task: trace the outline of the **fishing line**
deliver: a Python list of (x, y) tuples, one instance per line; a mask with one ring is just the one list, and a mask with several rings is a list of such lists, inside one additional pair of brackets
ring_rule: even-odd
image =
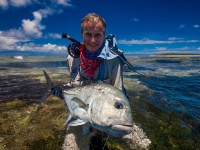
[(106, 146), (106, 142), (107, 142), (109, 137), (112, 130), (112, 127), (105, 141), (105, 143), (102, 149), (103, 150), (104, 150), (105, 146)]

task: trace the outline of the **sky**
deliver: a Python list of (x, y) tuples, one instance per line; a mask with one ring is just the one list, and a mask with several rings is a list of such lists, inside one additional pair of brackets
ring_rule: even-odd
[(110, 0), (106, 1), (94, 0), (22, 0), (0, 0), (0, 55), (15, 55), (19, 54), (34, 55), (67, 55), (67, 48), (71, 41), (61, 38), (61, 34), (64, 32), (79, 41), (82, 41), (80, 30), (80, 26), (81, 20), (86, 14), (94, 12), (100, 15), (105, 19), (107, 27), (106, 34), (115, 34), (117, 39), (118, 48), (123, 51), (125, 55), (150, 55), (164, 53), (196, 53), (200, 54), (200, 0)]

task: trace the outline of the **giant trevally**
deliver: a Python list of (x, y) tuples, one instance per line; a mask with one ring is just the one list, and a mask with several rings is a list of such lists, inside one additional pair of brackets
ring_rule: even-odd
[(40, 100), (39, 103), (42, 103), (46, 99), (52, 94), (64, 99), (66, 104), (69, 111), (67, 119), (65, 123), (69, 126), (76, 126), (81, 125), (92, 126), (92, 127), (116, 137), (120, 137), (128, 134), (132, 132), (133, 121), (132, 116), (130, 105), (128, 100), (124, 93), (117, 88), (111, 85), (104, 83), (92, 83), (88, 85), (72, 88), (66, 87), (64, 88), (60, 86), (54, 86), (48, 74), (44, 70), (44, 74), (48, 85), (48, 89), (44, 95)]

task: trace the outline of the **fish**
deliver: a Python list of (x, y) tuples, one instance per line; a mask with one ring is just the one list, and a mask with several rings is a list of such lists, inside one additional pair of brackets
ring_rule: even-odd
[(39, 101), (40, 104), (52, 94), (64, 100), (68, 110), (68, 116), (64, 124), (70, 126), (76, 126), (83, 125), (83, 134), (87, 134), (88, 128), (90, 126), (96, 129), (115, 137), (121, 137), (125, 135), (130, 134), (132, 131), (133, 124), (133, 120), (131, 108), (128, 100), (124, 93), (120, 90), (112, 85), (101, 82), (93, 83), (86, 85), (78, 87), (60, 86), (59, 85), (55, 86), (54, 85), (51, 80), (47, 73), (43, 71), (47, 82), (48, 88), (44, 95)]

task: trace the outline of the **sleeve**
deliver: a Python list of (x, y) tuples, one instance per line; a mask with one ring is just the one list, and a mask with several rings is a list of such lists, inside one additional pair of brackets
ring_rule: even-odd
[(69, 55), (67, 58), (68, 69), (69, 69), (70, 74), (70, 78), (74, 80), (78, 74), (79, 70), (80, 62), (79, 58), (73, 58), (73, 57)]
[(112, 85), (123, 91), (126, 96), (126, 89), (124, 88), (123, 79), (123, 64), (119, 57), (118, 57), (114, 59), (116, 60), (115, 61), (111, 72), (110, 83)]
[(70, 86), (75, 87), (80, 86), (82, 84), (80, 80), (80, 70), (79, 72), (80, 66), (80, 59), (78, 58), (73, 58), (73, 57), (69, 55), (67, 58), (68, 70), (69, 68), (70, 76)]

